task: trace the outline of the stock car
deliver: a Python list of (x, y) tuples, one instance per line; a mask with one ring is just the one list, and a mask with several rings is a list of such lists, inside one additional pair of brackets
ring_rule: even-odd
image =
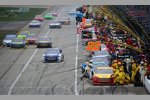
[(49, 27), (51, 29), (57, 28), (61, 28), (62, 26), (62, 24), (58, 21), (52, 21), (54, 22), (50, 22)]
[(92, 75), (92, 84), (95, 85), (106, 85), (107, 84), (112, 85), (114, 80), (115, 79), (111, 76), (115, 73), (114, 72), (112, 67), (97, 67), (97, 68), (93, 70)]
[(101, 44), (101, 50), (108, 50), (107, 46), (105, 44)]
[(44, 20), (43, 16), (39, 15), (36, 15), (34, 19), (32, 20), (36, 20), (42, 22), (44, 21)]
[(149, 74), (144, 77), (145, 79), (144, 78), (145, 83), (144, 81), (145, 85), (145, 86), (148, 92), (150, 93), (150, 74)]
[(110, 67), (110, 58), (108, 56), (100, 55), (98, 56), (93, 56), (91, 60), (92, 63), (96, 65), (98, 64), (102, 64), (108, 67), (109, 65)]
[(11, 45), (12, 39), (16, 38), (17, 37), (16, 34), (7, 34), (3, 40), (2, 46), (7, 46), (7, 47)]
[(108, 57), (106, 56), (110, 57), (111, 57), (111, 56), (108, 51), (104, 50), (99, 50), (101, 51), (94, 51), (90, 53), (90, 56), (103, 56)]
[(63, 54), (61, 49), (57, 48), (48, 48), (44, 54), (44, 56), (43, 54), (44, 60), (45, 62), (52, 61), (56, 61), (60, 62), (64, 61), (64, 54)]
[(31, 34), (30, 31), (20, 31), (17, 36), (18, 38), (25, 39), (27, 35)]
[[(107, 63), (109, 63), (107, 59), (103, 57), (101, 58), (97, 58), (99, 59), (92, 58), (92, 60), (90, 60), (93, 70), (94, 69), (98, 67), (109, 67), (109, 64)], [(86, 72), (85, 71), (85, 66), (86, 66), (84, 62), (82, 65), (82, 73)]]
[(28, 34), (25, 40), (26, 44), (36, 44), (37, 39), (37, 35), (35, 34), (30, 34), (29, 36)]
[(40, 28), (41, 26), (41, 22), (37, 20), (32, 20), (29, 24), (30, 29), (31, 28), (36, 27)]
[(48, 47), (52, 48), (52, 45), (51, 38), (45, 37), (39, 37), (36, 42), (37, 48), (42, 47)]
[(86, 21), (87, 22), (83, 23), (84, 22), (80, 23), (80, 27), (86, 29), (86, 28), (90, 28), (93, 27), (92, 20), (93, 19), (86, 19)]
[(44, 15), (44, 19), (52, 20), (54, 17), (51, 13), (47, 13)]
[(25, 45), (25, 40), (20, 38), (14, 38), (11, 43), (10, 47), (12, 48), (19, 47), (23, 47), (24, 49)]
[(63, 18), (65, 19), (60, 19), (59, 22), (63, 25), (70, 25), (70, 21), (71, 22), (69, 18), (67, 19)]
[(48, 13), (56, 17), (57, 16), (59, 15), (56, 13)]

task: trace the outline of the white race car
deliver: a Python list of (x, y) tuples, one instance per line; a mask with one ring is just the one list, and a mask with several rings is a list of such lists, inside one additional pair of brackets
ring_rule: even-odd
[(56, 21), (52, 22), (50, 22), (49, 27), (50, 29), (57, 28), (61, 28), (62, 26), (62, 24), (60, 22)]
[(32, 27), (39, 27), (40, 29), (41, 25), (41, 22), (37, 20), (32, 20), (29, 24), (30, 29)]

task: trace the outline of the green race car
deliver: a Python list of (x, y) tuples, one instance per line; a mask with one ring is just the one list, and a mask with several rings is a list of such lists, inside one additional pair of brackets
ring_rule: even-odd
[(44, 15), (44, 19), (52, 20), (54, 17), (51, 13), (47, 13)]
[(18, 38), (25, 39), (27, 35), (31, 34), (30, 31), (20, 31), (17, 36)]

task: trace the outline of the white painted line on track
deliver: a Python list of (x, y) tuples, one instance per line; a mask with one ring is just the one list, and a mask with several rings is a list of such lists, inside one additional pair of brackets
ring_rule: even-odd
[[(12, 90), (17, 82), (21, 76), (22, 74), (28, 66), (30, 62), (35, 55), (38, 50), (38, 47), (34, 52), (32, 56), (31, 56), (29, 60), (24, 67), (21, 72), (11, 86), (8, 92), (8, 95), (11, 95)], [(57, 16), (55, 20), (59, 19), (57, 18), (60, 17), (61, 14), (63, 9), (62, 9), (58, 16)], [(48, 36), (49, 32), (50, 34), (50, 29), (49, 29), (45, 36)]]
[[(24, 67), (21, 72), (18, 76), (14, 82), (11, 86), (9, 90), (8, 95), (11, 95), (12, 90), (15, 85), (21, 76), (22, 74), (28, 66), (30, 62), (35, 55), (36, 53), (39, 49), (37, 48), (32, 55)], [(44, 36), (47, 36), (50, 32), (50, 30), (48, 30), (47, 34)]]
[(76, 55), (75, 68), (75, 95), (78, 95), (77, 82), (77, 72), (78, 60), (78, 44), (79, 38), (79, 34), (77, 34), (77, 38), (76, 51)]
[(38, 50), (39, 49), (36, 49), (31, 57), (24, 67), (19, 75), (11, 86), (9, 90), (8, 95), (11, 95), (12, 90), (16, 83), (18, 81), (22, 74), (28, 66), (28, 65)]
[(47, 33), (46, 32), (45, 37), (47, 37), (51, 30), (50, 28)]
[[(65, 8), (61, 9), (60, 13), (59, 14), (55, 19), (54, 21), (57, 21), (59, 17), (60, 17), (64, 9)], [(47, 37), (51, 30), (50, 28), (48, 33), (47, 31), (47, 34), (44, 36)]]

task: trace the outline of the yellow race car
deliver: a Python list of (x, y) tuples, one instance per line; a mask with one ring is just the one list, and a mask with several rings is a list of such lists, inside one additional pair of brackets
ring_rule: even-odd
[(108, 84), (112, 85), (114, 80), (113, 75), (114, 74), (113, 69), (112, 67), (97, 67), (93, 72), (92, 80), (92, 84), (95, 85), (108, 85)]

